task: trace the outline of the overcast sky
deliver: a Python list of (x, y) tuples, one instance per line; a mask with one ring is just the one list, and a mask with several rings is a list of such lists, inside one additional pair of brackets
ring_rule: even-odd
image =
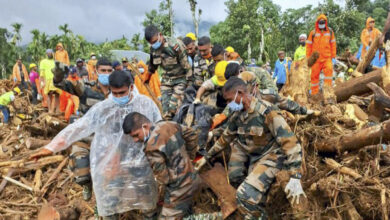
[[(28, 43), (31, 39), (30, 30), (35, 29), (43, 31), (50, 35), (60, 33), (58, 26), (65, 23), (69, 24), (69, 28), (76, 34), (83, 35), (88, 41), (99, 42), (116, 39), (124, 35), (129, 38), (134, 34), (143, 32), (143, 28), (141, 24), (144, 18), (145, 13), (153, 9), (157, 9), (160, 1), (156, 0), (109, 0), (109, 1), (97, 0), (0, 0), (0, 26), (12, 30), (11, 24), (17, 22), (23, 24), (21, 34), (23, 39), (22, 44)], [(183, 35), (193, 29), (188, 0), (173, 0), (174, 20), (176, 25), (175, 30), (175, 35)], [(225, 19), (226, 15), (226, 8), (224, 4), (224, 0), (198, 0), (199, 6), (202, 10), (201, 20), (210, 22), (214, 24)], [(309, 4), (316, 5), (324, 0), (274, 0), (274, 2), (282, 7), (282, 11), (288, 8), (299, 8)]]

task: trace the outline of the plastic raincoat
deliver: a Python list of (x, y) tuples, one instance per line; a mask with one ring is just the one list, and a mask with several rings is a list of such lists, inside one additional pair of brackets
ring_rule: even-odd
[(366, 21), (366, 28), (364, 29), (363, 30), (361, 34), (361, 42), (363, 45), (362, 51), (361, 54), (361, 58), (365, 58), (364, 57), (370, 45), (376, 38), (376, 37), (380, 35), (381, 33), (377, 28), (373, 27), (373, 28), (370, 32), (369, 27), (370, 22), (375, 21), (372, 17), (368, 17)]
[(145, 115), (153, 122), (161, 121), (161, 116), (157, 107), (151, 99), (145, 96), (132, 93), (133, 99), (123, 107), (114, 102), (111, 94), (107, 99), (96, 104), (81, 118), (61, 131), (45, 148), (55, 152), (66, 149), (73, 143), (94, 133), (95, 134), (91, 144), (90, 153), (90, 162), (92, 182), (97, 204), (98, 212), (100, 216), (108, 216), (113, 214), (126, 212), (135, 209), (154, 209), (157, 201), (157, 190), (152, 171), (143, 151), (141, 143), (134, 143), (130, 135), (124, 135), (122, 127), (124, 117), (131, 112), (138, 112)]
[(62, 43), (58, 43), (56, 46), (56, 48), (60, 46), (60, 47), (64, 48), (61, 50), (57, 50), (55, 53), (55, 60), (63, 63), (69, 66), (70, 64), (69, 57), (67, 52), (63, 46)]

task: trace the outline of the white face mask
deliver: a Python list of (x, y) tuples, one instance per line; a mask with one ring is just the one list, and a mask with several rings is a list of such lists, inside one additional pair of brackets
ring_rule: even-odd
[(320, 29), (324, 29), (325, 28), (325, 24), (320, 24), (318, 25)]

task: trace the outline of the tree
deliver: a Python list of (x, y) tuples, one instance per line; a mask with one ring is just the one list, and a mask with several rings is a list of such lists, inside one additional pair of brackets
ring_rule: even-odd
[(140, 45), (141, 47), (142, 42), (140, 33), (136, 33), (138, 34), (134, 34), (131, 40), (131, 45), (134, 50), (139, 50)]
[(20, 31), (23, 25), (19, 23), (14, 23), (11, 25), (13, 28), (13, 36), (11, 42), (16, 46), (18, 46), (18, 43), (20, 43), (22, 39), (21, 34), (20, 36)]
[(147, 13), (144, 13), (146, 17), (142, 23), (143, 26), (146, 27), (150, 25), (154, 25), (159, 28), (163, 35), (168, 36), (172, 36), (173, 34), (173, 27), (174, 25), (172, 21), (171, 23), (171, 17), (173, 16), (170, 16), (169, 7), (171, 4), (169, 4), (164, 0), (160, 2), (159, 9), (158, 11), (154, 9)]
[(202, 13), (202, 10), (200, 9), (198, 9), (198, 15), (196, 15), (196, 11), (197, 1), (195, 0), (189, 0), (190, 7), (192, 15), (193, 25), (194, 23), (195, 34), (198, 38), (199, 32), (200, 17)]

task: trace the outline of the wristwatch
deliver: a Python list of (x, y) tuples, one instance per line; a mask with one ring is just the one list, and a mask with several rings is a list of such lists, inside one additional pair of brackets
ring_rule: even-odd
[(298, 172), (296, 173), (291, 176), (292, 178), (301, 179), (302, 175)]

